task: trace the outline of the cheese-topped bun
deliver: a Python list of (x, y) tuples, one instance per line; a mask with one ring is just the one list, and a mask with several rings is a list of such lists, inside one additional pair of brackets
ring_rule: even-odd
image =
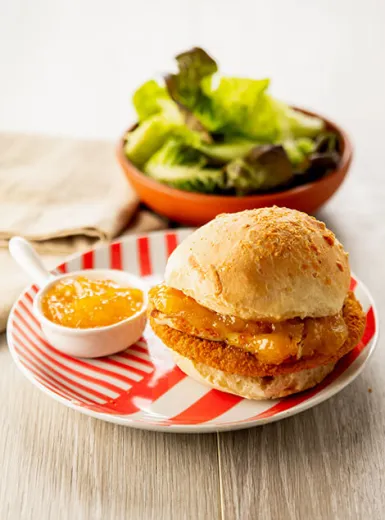
[(341, 310), (349, 288), (350, 272), (347, 254), (333, 233), (321, 222), (301, 212), (284, 208), (272, 207), (245, 211), (240, 213), (220, 215), (212, 221), (195, 231), (175, 249), (168, 261), (165, 277), (166, 284), (195, 299), (199, 304), (218, 313), (232, 315), (248, 320), (263, 320), (280, 321), (296, 317), (302, 318), (332, 316)]

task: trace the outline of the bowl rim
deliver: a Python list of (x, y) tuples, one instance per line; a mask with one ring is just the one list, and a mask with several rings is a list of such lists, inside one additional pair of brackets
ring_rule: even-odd
[(195, 192), (190, 192), (171, 187), (161, 183), (147, 176), (128, 159), (124, 152), (125, 135), (134, 128), (138, 123), (131, 125), (124, 133), (119, 140), (116, 150), (118, 161), (126, 172), (129, 167), (131, 176), (139, 182), (146, 185), (146, 187), (161, 191), (170, 196), (190, 201), (221, 202), (232, 200), (242, 200), (246, 202), (252, 202), (256, 200), (275, 198), (276, 203), (279, 203), (281, 199), (287, 199), (288, 195), (298, 195), (339, 175), (342, 170), (348, 169), (353, 157), (353, 145), (348, 133), (333, 121), (322, 115), (304, 108), (291, 105), (292, 108), (307, 115), (318, 117), (326, 123), (326, 126), (336, 132), (342, 140), (343, 146), (343, 150), (340, 162), (336, 169), (318, 179), (304, 184), (280, 191), (245, 196), (227, 195), (208, 194)]

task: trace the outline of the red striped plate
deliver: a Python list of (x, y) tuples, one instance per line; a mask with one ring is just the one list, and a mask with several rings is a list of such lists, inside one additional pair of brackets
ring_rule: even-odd
[[(332, 396), (352, 381), (361, 371), (374, 349), (377, 337), (378, 323), (373, 301), (362, 283), (352, 277), (352, 286), (367, 313), (367, 324), (363, 339), (358, 346), (339, 362), (332, 374), (322, 383), (312, 390), (285, 399), (274, 401), (251, 401), (207, 388), (185, 376), (174, 364), (168, 351), (148, 326), (142, 339), (126, 351), (113, 356), (94, 360), (72, 358), (57, 351), (46, 341), (37, 322), (32, 313), (32, 304), (37, 288), (31, 285), (24, 291), (12, 309), (8, 324), (8, 342), (11, 353), (17, 365), (30, 381), (52, 397), (70, 407), (97, 418), (120, 424), (144, 429), (191, 432), (228, 430), (249, 427), (281, 419), (309, 408)], [(150, 286), (162, 279), (167, 259), (178, 243), (192, 231), (180, 230), (176, 232), (159, 232), (137, 237), (129, 237), (119, 242), (74, 257), (56, 269), (61, 272), (68, 272), (91, 267), (124, 269), (144, 278)]]

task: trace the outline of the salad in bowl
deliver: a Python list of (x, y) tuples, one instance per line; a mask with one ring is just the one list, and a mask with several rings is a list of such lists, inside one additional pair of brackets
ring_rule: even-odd
[(182, 191), (229, 197), (247, 197), (284, 191), (322, 178), (339, 168), (343, 150), (341, 135), (327, 124), (324, 119), (306, 113), (274, 98), (269, 92), (270, 80), (229, 77), (220, 74), (216, 61), (201, 48), (194, 48), (176, 56), (177, 71), (165, 75), (161, 80), (150, 79), (138, 88), (132, 97), (139, 122), (124, 135), (122, 150), (124, 157), (145, 176), (166, 186)]

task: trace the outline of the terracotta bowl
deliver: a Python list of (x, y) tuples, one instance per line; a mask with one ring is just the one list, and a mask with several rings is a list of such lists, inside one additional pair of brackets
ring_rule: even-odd
[(333, 131), (340, 135), (342, 146), (342, 157), (338, 168), (318, 180), (278, 192), (240, 197), (234, 196), (212, 195), (188, 192), (166, 186), (146, 176), (131, 163), (124, 154), (124, 137), (119, 141), (117, 149), (117, 158), (129, 182), (138, 195), (141, 201), (157, 213), (179, 223), (190, 226), (199, 226), (213, 219), (217, 214), (235, 212), (250, 209), (275, 205), (300, 210), (311, 214), (323, 205), (336, 191), (342, 183), (351, 164), (353, 153), (352, 144), (346, 133), (334, 123), (319, 115), (299, 108), (304, 113), (322, 118), (325, 122), (328, 129)]

